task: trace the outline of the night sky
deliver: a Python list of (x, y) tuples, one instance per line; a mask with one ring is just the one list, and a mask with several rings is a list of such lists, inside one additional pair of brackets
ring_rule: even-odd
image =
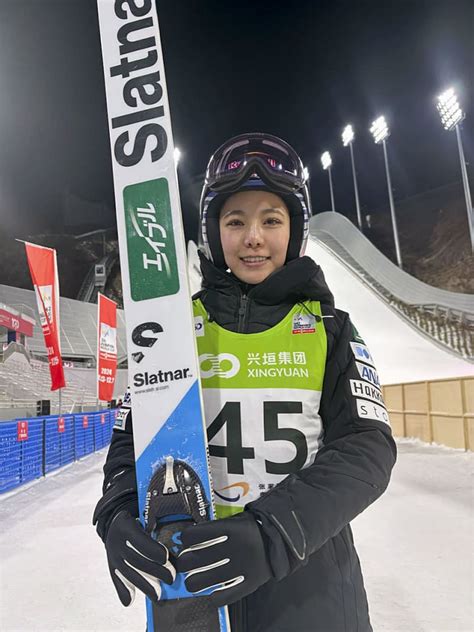
[[(345, 124), (353, 123), (357, 136), (354, 146), (363, 213), (372, 212), (387, 202), (382, 150), (373, 143), (367, 128), (375, 117), (384, 113), (392, 129), (389, 146), (395, 200), (460, 180), (459, 161), (454, 134), (443, 131), (435, 107), (435, 96), (453, 84), (468, 115), (462, 127), (466, 158), (474, 161), (473, 51), (474, 3), (470, 0), (429, 0), (355, 1), (321, 0), (230, 2), (203, 0), (159, 0), (158, 7), (175, 142), (181, 148), (180, 183), (188, 216), (195, 210), (188, 205), (188, 182), (203, 172), (210, 153), (228, 137), (246, 131), (265, 131), (281, 136), (295, 147), (310, 169), (314, 212), (330, 209), (328, 180), (319, 163), (323, 150), (332, 151), (336, 206), (349, 217), (355, 216), (349, 150), (342, 147), (340, 135)], [(64, 200), (68, 193), (106, 206), (99, 225), (114, 225), (113, 190), (99, 34), (95, 0), (0, 0), (0, 211), (2, 226), (14, 235), (61, 228)]]

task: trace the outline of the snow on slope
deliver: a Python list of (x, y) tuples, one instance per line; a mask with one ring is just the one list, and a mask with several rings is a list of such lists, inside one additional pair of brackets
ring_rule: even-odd
[(452, 355), (433, 344), (387, 306), (385, 302), (381, 299), (340, 263), (337, 259), (312, 238), (309, 242), (306, 254), (315, 260), (322, 268), (328, 285), (335, 297), (336, 307), (350, 313), (351, 319), (366, 342), (374, 358), (382, 385), (474, 375), (474, 365)]

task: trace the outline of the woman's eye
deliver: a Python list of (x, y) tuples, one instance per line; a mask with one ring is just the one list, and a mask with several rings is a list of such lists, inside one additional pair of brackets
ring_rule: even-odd
[(274, 225), (279, 224), (281, 224), (281, 220), (280, 220), (277, 218), (268, 218), (266, 222), (267, 223)]

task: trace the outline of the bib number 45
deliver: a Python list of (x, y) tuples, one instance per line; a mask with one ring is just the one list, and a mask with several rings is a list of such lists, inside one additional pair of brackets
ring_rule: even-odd
[[(210, 456), (227, 459), (227, 470), (229, 474), (244, 474), (244, 461), (255, 459), (255, 448), (243, 446), (242, 435), (242, 419), (240, 402), (227, 402), (207, 429)], [(301, 402), (293, 401), (265, 401), (263, 405), (263, 430), (265, 442), (284, 441), (293, 445), (296, 450), (296, 455), (291, 460), (284, 462), (276, 462), (265, 459), (265, 469), (268, 474), (286, 475), (301, 470), (305, 464), (308, 456), (308, 444), (305, 434), (299, 429), (288, 427), (279, 427), (279, 415), (301, 415), (303, 411), (303, 406)], [(226, 430), (227, 445), (218, 445), (212, 444), (212, 440), (224, 426)]]

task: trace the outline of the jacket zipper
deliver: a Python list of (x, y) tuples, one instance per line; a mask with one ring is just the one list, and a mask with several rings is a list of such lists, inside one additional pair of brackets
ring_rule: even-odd
[(248, 297), (246, 294), (242, 294), (240, 301), (240, 306), (238, 312), (238, 333), (243, 333), (245, 329), (245, 323), (247, 312), (248, 301)]
[[(245, 613), (245, 603), (243, 599), (233, 604), (232, 609), (231, 626), (232, 632), (246, 632)], [(249, 300), (247, 294), (241, 294), (239, 310), (238, 311), (238, 333), (244, 333)]]

